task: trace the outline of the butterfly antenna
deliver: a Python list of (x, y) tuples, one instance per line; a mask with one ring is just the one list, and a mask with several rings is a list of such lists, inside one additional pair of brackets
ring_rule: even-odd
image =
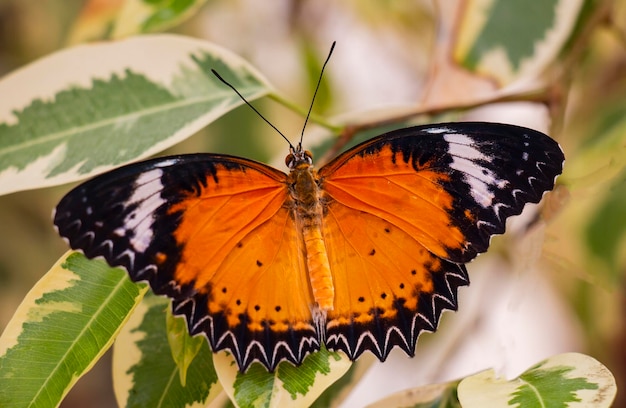
[(249, 102), (245, 98), (233, 85), (228, 82), (221, 76), (220, 76), (218, 72), (211, 68), (211, 72), (222, 82), (233, 90), (242, 100), (247, 105), (262, 119), (269, 125), (279, 134), (286, 140), (289, 145), (291, 150), (295, 150), (293, 146), (287, 137), (274, 125), (266, 118)]
[(326, 66), (329, 61), (335, 47), (337, 41), (333, 41), (330, 50), (326, 59), (322, 67), (318, 80), (313, 96), (308, 112), (305, 119), (301, 134), (300, 141), (298, 147), (301, 148), (305, 129), (311, 113), (314, 103), (317, 94), (320, 86), (324, 70)]

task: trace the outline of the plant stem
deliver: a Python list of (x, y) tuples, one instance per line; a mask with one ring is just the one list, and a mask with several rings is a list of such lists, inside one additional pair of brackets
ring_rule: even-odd
[[(303, 109), (302, 107), (280, 94), (276, 92), (273, 92), (267, 96), (289, 109), (305, 117), (307, 113), (307, 109)], [(339, 133), (343, 130), (343, 126), (334, 124), (329, 122), (323, 117), (317, 114), (311, 113), (309, 119), (311, 121), (330, 130), (334, 133)]]

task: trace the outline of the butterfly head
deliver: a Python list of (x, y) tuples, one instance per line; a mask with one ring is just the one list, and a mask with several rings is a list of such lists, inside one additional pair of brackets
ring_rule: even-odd
[(290, 153), (286, 156), (285, 161), (286, 164), (290, 170), (295, 169), (299, 167), (308, 167), (312, 165), (312, 153), (308, 150), (303, 150), (299, 143), (298, 148), (290, 147)]

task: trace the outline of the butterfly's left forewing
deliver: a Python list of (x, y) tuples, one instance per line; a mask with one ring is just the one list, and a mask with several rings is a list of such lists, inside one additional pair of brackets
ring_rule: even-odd
[(57, 207), (54, 221), (61, 235), (68, 239), (72, 248), (81, 250), (89, 257), (103, 256), (110, 265), (125, 267), (134, 281), (147, 280), (155, 293), (172, 297), (174, 313), (186, 315), (190, 334), (205, 333), (214, 351), (229, 349), (243, 371), (256, 360), (272, 370), (283, 359), (299, 364), (308, 353), (320, 349), (321, 334), (312, 320), (310, 306), (313, 302), (304, 263), (303, 246), (291, 216), (285, 174), (262, 164), (230, 156), (198, 154), (157, 159), (120, 168), (82, 184), (63, 198)]

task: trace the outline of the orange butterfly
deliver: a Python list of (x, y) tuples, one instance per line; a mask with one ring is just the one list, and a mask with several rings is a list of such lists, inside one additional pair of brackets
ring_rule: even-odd
[(205, 333), (213, 351), (230, 350), (243, 372), (256, 360), (272, 371), (283, 359), (299, 365), (305, 356), (324, 345), (330, 350), (345, 352), (353, 360), (369, 350), (383, 361), (395, 345), (412, 356), (421, 331), (435, 331), (443, 309), (457, 309), (457, 287), (470, 284), (464, 264), (487, 249), (491, 235), (503, 233), (506, 218), (520, 213), (527, 202), (537, 203), (561, 172), (564, 156), (557, 143), (542, 133), (522, 127), (491, 123), (445, 123), (401, 129), (378, 136), (345, 152), (317, 171), (313, 168), (311, 154), (298, 145), (287, 155), (288, 174), (255, 161), (226, 155), (196, 154), (159, 158), (125, 166), (95, 178), (75, 188), (60, 201), (53, 220), (60, 234), (89, 257), (103, 256), (111, 266), (124, 266), (134, 281), (148, 281), (154, 292), (172, 298), (174, 314), (186, 316), (190, 334)]

